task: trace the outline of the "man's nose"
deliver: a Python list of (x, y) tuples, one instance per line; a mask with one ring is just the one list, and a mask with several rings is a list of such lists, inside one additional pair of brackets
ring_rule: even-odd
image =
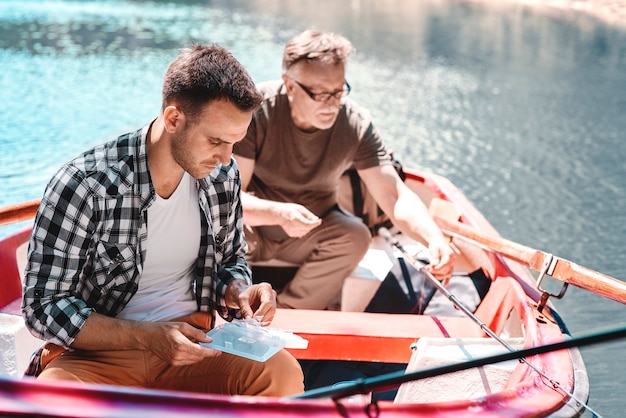
[(338, 97), (333, 95), (324, 101), (324, 104), (329, 107), (336, 108), (337, 108), (340, 106), (341, 102), (341, 97)]
[(228, 147), (224, 147), (224, 149), (220, 150), (218, 157), (218, 159), (222, 165), (229, 165), (233, 150), (232, 146)]

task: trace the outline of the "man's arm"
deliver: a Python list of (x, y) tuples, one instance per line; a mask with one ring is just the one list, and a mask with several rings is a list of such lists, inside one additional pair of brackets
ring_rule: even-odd
[[(65, 166), (55, 176), (46, 189), (37, 216), (30, 242), (29, 256), (25, 274), (23, 313), (26, 323), (33, 334), (44, 340), (66, 348), (90, 350), (119, 350), (138, 349), (152, 351), (170, 364), (178, 365), (195, 363), (204, 357), (218, 355), (216, 351), (193, 342), (207, 340), (203, 332), (185, 323), (146, 323), (117, 319), (99, 314), (80, 297), (75, 289), (79, 287), (80, 275), (87, 258), (86, 253), (94, 227), (91, 223), (92, 214), (88, 204), (81, 205), (83, 211), (69, 210), (78, 206), (78, 202), (89, 202), (89, 191), (81, 180), (81, 173), (72, 166)], [(63, 228), (69, 225), (72, 231)]]
[(242, 190), (241, 197), (245, 224), (252, 226), (271, 225), (280, 225), (290, 237), (301, 237), (317, 226), (321, 223), (321, 219), (315, 215), (303, 206), (295, 203), (279, 202), (259, 198), (247, 192), (248, 187), (253, 175), (255, 165), (255, 161), (252, 159), (236, 156), (236, 160), (239, 167), (242, 183)]
[(441, 281), (449, 278), (453, 270), (455, 256), (445, 237), (430, 215), (427, 208), (419, 197), (408, 188), (398, 175), (392, 165), (381, 165), (358, 171), (359, 175), (380, 207), (390, 218), (393, 223), (404, 233), (410, 237), (419, 240), (425, 240), (428, 244), (431, 255), (431, 264), (429, 268)]
[(85, 350), (142, 350), (152, 352), (168, 363), (175, 366), (193, 364), (207, 357), (219, 355), (218, 351), (197, 344), (197, 342), (212, 342), (203, 331), (183, 322), (143, 322), (118, 319), (99, 314), (94, 312), (88, 318), (73, 342), (70, 348)]

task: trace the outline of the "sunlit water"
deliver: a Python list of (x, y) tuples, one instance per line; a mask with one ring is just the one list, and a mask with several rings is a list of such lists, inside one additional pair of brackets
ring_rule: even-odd
[[(618, 278), (626, 279), (623, 251), (626, 234), (626, 117), (626, 32), (604, 25), (587, 16), (511, 5), (488, 6), (483, 3), (437, 0), (415, 2), (362, 0), (336, 2), (331, 0), (179, 1), (175, 3), (139, 1), (63, 2), (0, 1), (0, 205), (39, 198), (50, 176), (60, 164), (89, 146), (146, 123), (159, 112), (161, 79), (168, 63), (190, 42), (216, 42), (230, 49), (245, 64), (256, 82), (279, 77), (282, 46), (291, 36), (310, 26), (342, 33), (352, 40), (358, 51), (349, 64), (347, 75), (356, 99), (370, 109), (391, 148), (405, 164), (427, 169), (450, 178), (505, 237), (568, 259)], [(625, 341), (582, 349), (590, 377), (592, 407), (603, 416), (621, 416), (626, 407)], [(624, 306), (578, 289), (570, 289), (564, 300), (554, 302), (573, 334), (623, 324), (626, 312)]]

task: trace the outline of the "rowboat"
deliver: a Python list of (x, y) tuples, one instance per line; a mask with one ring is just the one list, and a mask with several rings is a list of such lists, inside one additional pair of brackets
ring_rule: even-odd
[[(340, 309), (319, 311), (279, 309), (270, 327), (293, 333), (309, 342), (306, 348), (289, 348), (292, 354), (314, 371), (318, 367), (359, 364), (395, 366), (394, 372), (339, 381), (332, 385), (308, 388), (304, 394), (285, 398), (270, 398), (216, 395), (85, 384), (37, 382), (22, 375), (30, 353), (41, 344), (26, 332), (20, 313), (21, 275), (31, 226), (27, 225), (0, 241), (0, 346), (4, 368), (0, 370), (0, 416), (109, 417), (149, 416), (154, 417), (208, 416), (255, 417), (322, 417), (371, 416), (392, 417), (463, 416), (502, 417), (577, 416), (584, 412), (589, 393), (588, 376), (578, 348), (572, 345), (493, 363), (489, 359), (538, 347), (554, 346), (571, 340), (563, 320), (554, 309), (551, 298), (562, 297), (567, 285), (571, 284), (626, 304), (626, 288), (623, 282), (547, 254), (504, 239), (461, 192), (445, 177), (414, 169), (406, 169), (407, 183), (431, 210), (433, 217), (450, 237), (458, 252), (453, 279), (462, 286), (472, 271), (482, 271), (489, 282), (488, 290), (470, 308), (452, 282), (436, 293), (445, 297), (421, 314), (374, 312), (365, 312), (371, 299), (375, 297), (395, 259), (400, 255), (429, 279), (414, 257), (420, 243), (389, 230), (374, 238), (371, 248), (359, 267), (345, 282)], [(0, 209), (0, 225), (33, 219), (39, 202), (33, 201)], [(563, 286), (558, 293), (545, 290), (543, 280), (547, 277)], [(480, 366), (463, 367), (481, 359)], [(394, 397), (376, 396), (384, 391)], [(268, 268), (280, 269), (286, 267), (275, 265)]]

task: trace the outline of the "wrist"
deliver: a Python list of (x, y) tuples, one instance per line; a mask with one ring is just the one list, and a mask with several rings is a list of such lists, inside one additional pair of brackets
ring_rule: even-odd
[(225, 298), (226, 304), (229, 308), (233, 308), (237, 309), (240, 308), (239, 303), (239, 296), (244, 292), (250, 287), (248, 283), (241, 279), (235, 279), (229, 283), (226, 289)]

